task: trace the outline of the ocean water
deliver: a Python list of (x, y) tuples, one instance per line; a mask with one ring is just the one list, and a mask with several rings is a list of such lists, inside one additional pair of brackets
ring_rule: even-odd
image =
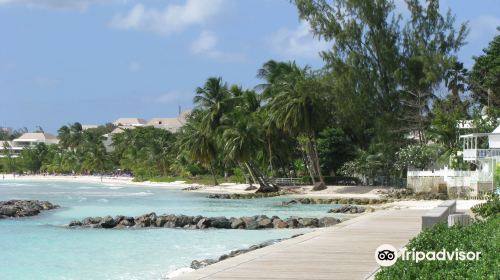
[(0, 220), (0, 279), (163, 279), (185, 269), (195, 259), (215, 258), (232, 250), (243, 248), (269, 240), (289, 237), (295, 234), (306, 232), (310, 229), (260, 230), (226, 230), (214, 229), (200, 230), (166, 229), (162, 228), (113, 230), (97, 229), (67, 229), (62, 226), (73, 220), (90, 216), (121, 215), (135, 216), (153, 212), (160, 214), (176, 214), (236, 217), (240, 216), (264, 214), (270, 216), (275, 215), (285, 218), (290, 216), (317, 217), (327, 216), (326, 212), (332, 205), (303, 205), (281, 206), (281, 202), (290, 198), (280, 197), (246, 200), (207, 199), (204, 194), (186, 192), (164, 188), (152, 188), (80, 183), (9, 181), (0, 181), (0, 200), (19, 199), (30, 199), (47, 200), (53, 203), (60, 204), (61, 208), (44, 212), (37, 216), (28, 218)]

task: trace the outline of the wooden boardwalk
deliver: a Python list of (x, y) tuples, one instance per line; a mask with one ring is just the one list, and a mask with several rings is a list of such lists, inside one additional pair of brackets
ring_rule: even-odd
[(388, 210), (367, 214), (350, 220), (329, 228), (322, 229), (226, 260), (175, 278), (176, 279), (350, 279), (370, 279), (379, 267), (374, 258), (375, 250), (380, 244), (390, 244), (397, 248), (403, 248), (409, 240), (420, 232), (421, 224), (421, 217), (427, 210)]

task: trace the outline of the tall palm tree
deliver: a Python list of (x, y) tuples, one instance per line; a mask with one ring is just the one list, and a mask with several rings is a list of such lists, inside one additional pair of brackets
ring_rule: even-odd
[(464, 68), (463, 63), (457, 62), (459, 61), (454, 61), (451, 69), (448, 70), (445, 75), (445, 83), (449, 91), (452, 95), (455, 101), (460, 101), (460, 94), (464, 92), (466, 88), (466, 84), (468, 77), (468, 71)]
[[(270, 99), (269, 104), (270, 117), (277, 125), (280, 129), (293, 135), (305, 137), (307, 140), (305, 150), (310, 162), (309, 169), (316, 171), (311, 173), (314, 186), (313, 190), (321, 190), (326, 188), (321, 171), (317, 149), (316, 135), (322, 126), (322, 121), (325, 115), (324, 108), (326, 102), (324, 96), (321, 82), (309, 71), (308, 67), (302, 68), (298, 67), (295, 63), (290, 63), (291, 71), (282, 75), (272, 86), (275, 95)], [(314, 176), (316, 173), (319, 177), (319, 183), (314, 182)]]
[(219, 127), (221, 118), (224, 113), (229, 107), (231, 98), (227, 84), (223, 82), (221, 77), (216, 78), (211, 76), (205, 83), (203, 87), (198, 87), (196, 90), (196, 94), (193, 100), (199, 111), (204, 113), (203, 122), (204, 129), (212, 133)]

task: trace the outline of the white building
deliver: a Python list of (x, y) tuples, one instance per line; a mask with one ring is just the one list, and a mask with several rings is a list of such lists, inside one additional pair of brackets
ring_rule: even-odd
[(173, 118), (153, 118), (147, 122), (146, 126), (154, 126), (155, 128), (159, 128), (168, 130), (171, 132), (177, 132), (186, 122), (188, 115), (189, 117), (190, 111), (185, 111), (181, 113), (177, 117)]
[(495, 189), (495, 184), (494, 180), (497, 164), (500, 164), (500, 126), (490, 133), (473, 133), (460, 136), (460, 138), (463, 142), (463, 148), (462, 152), (463, 160), (472, 163), (477, 167), (475, 171), (468, 171), (454, 170), (446, 168), (440, 170), (424, 171), (408, 171), (407, 182), (408, 187), (412, 189), (416, 192), (441, 192), (445, 191), (449, 194), (479, 195), (483, 193), (490, 192)]
[(146, 122), (144, 119), (140, 118), (120, 118), (115, 121), (112, 123), (116, 126), (143, 126), (147, 123)]
[(12, 141), (0, 141), (0, 157), (3, 157), (5, 153), (5, 149), (9, 149), (13, 157), (17, 157), (25, 147), (33, 147), (40, 143), (46, 144), (48, 145), (53, 144), (57, 144), (59, 141), (56, 136), (48, 133), (36, 132), (38, 133), (24, 133), (21, 137), (17, 138)]
[(0, 141), (0, 158), (5, 157), (6, 155), (6, 150), (7, 150), (11, 157), (15, 158), (19, 156), (23, 148), (21, 147), (15, 147), (12, 142), (13, 141)]
[(12, 141), (14, 146), (19, 147), (24, 147), (35, 146), (36, 144), (43, 143), (48, 145), (51, 144), (57, 144), (59, 141), (56, 136), (52, 135), (52, 134), (41, 132), (37, 132), (35, 133), (24, 133), (21, 137), (17, 138)]

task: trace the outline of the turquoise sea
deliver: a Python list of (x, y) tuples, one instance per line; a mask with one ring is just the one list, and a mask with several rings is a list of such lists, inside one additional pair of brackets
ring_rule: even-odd
[(197, 230), (171, 229), (130, 229), (116, 230), (94, 229), (67, 229), (62, 226), (75, 219), (81, 219), (88, 216), (125, 215), (135, 216), (153, 212), (160, 214), (176, 214), (235, 217), (239, 216), (263, 214), (270, 216), (275, 215), (285, 218), (290, 216), (317, 217), (327, 216), (326, 212), (333, 205), (303, 205), (281, 206), (281, 202), (290, 198), (283, 197), (243, 200), (206, 199), (204, 194), (187, 192), (165, 188), (153, 188), (81, 183), (10, 181), (0, 181), (0, 200), (19, 199), (31, 199), (46, 200), (58, 204), (62, 208), (45, 212), (35, 217), (0, 220), (0, 279), (164, 279), (186, 268), (195, 259), (215, 258), (232, 250), (248, 247), (271, 239), (286, 238), (296, 234), (310, 231), (306, 229), (282, 230), (223, 230), (219, 229)]

